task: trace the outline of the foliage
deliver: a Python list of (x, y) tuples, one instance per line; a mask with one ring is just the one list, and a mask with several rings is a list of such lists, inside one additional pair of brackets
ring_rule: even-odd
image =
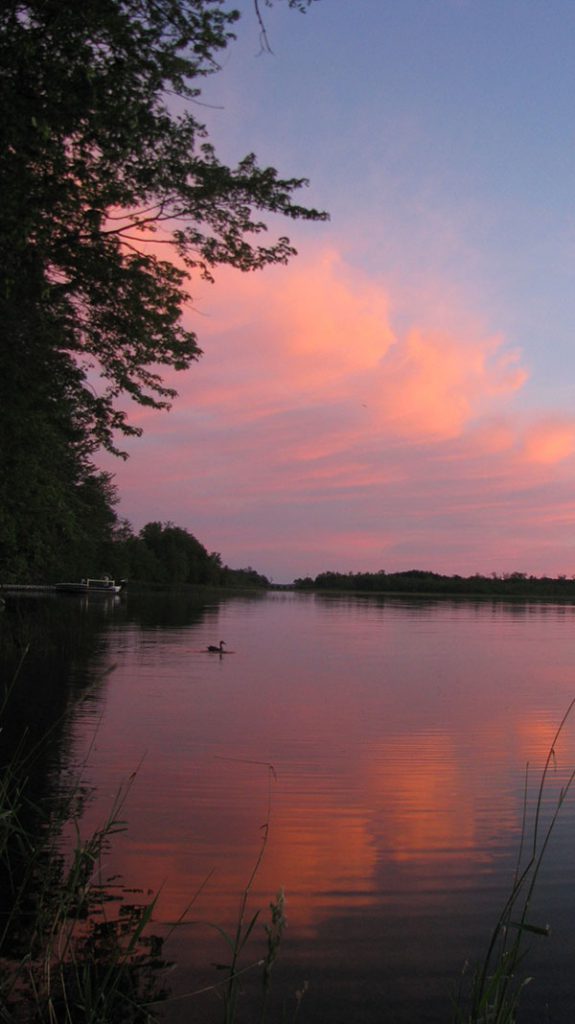
[[(261, 10), (260, 0), (254, 0), (254, 6), (260, 29), (260, 41), (262, 51), (272, 52), (267, 29)], [(305, 14), (305, 12), (314, 0), (288, 0), (288, 6)], [(265, 6), (269, 8), (273, 6), (273, 0), (263, 0)]]
[(53, 354), (49, 380), (70, 399), (74, 421), (91, 444), (115, 449), (113, 432), (137, 433), (115, 401), (123, 394), (149, 406), (166, 407), (175, 392), (161, 381), (158, 366), (184, 370), (200, 355), (196, 337), (181, 321), (192, 273), (210, 279), (215, 267), (224, 263), (246, 271), (285, 261), (295, 252), (286, 236), (263, 243), (265, 213), (315, 220), (326, 216), (296, 203), (293, 196), (305, 183), (304, 179), (279, 177), (274, 167), (260, 168), (253, 153), (231, 168), (221, 163), (196, 112), (201, 80), (218, 70), (218, 55), (229, 45), (239, 12), (224, 8), (221, 0), (85, 0), (64, 4), (57, 0), (7, 0), (0, 14), (0, 88), (4, 143), (0, 152), (0, 230), (3, 277), (0, 305), (9, 347), (28, 381), (38, 372), (34, 352)]
[(189, 583), (218, 583), (221, 566), (220, 555), (209, 554), (205, 547), (189, 532), (170, 523), (151, 522), (142, 529), (137, 537), (129, 537), (125, 545), (128, 558), (127, 575), (129, 579), (174, 586)]
[(251, 567), (234, 570), (223, 563), (220, 553), (211, 552), (189, 531), (172, 523), (150, 522), (136, 535), (128, 521), (117, 519), (114, 508), (117, 498), (110, 476), (82, 466), (76, 481), (72, 470), (66, 481), (68, 493), (65, 501), (60, 492), (57, 472), (51, 475), (51, 460), (38, 464), (33, 451), (24, 460), (26, 470), (31, 465), (47, 478), (26, 476), (30, 486), (16, 497), (4, 491), (5, 503), (0, 505), (0, 563), (3, 569), (2, 583), (74, 581), (85, 576), (109, 575), (118, 579), (165, 588), (194, 585), (230, 588), (266, 589), (270, 581)]
[(270, 582), (266, 576), (258, 572), (250, 566), (238, 569), (234, 569), (224, 566), (221, 578), (221, 585), (225, 587), (234, 588), (269, 588)]
[(211, 553), (188, 531), (171, 523), (152, 522), (145, 525), (136, 537), (127, 523), (121, 524), (109, 553), (108, 561), (117, 577), (127, 577), (130, 581), (169, 587), (193, 584), (229, 587), (268, 587), (268, 579), (250, 568), (234, 570), (224, 565), (218, 553)]
[[(245, 271), (285, 262), (295, 251), (286, 236), (265, 240), (267, 214), (320, 221), (326, 215), (298, 204), (294, 196), (306, 183), (303, 178), (281, 178), (273, 167), (261, 167), (250, 152), (233, 168), (220, 161), (197, 114), (201, 82), (219, 69), (218, 58), (230, 43), (239, 13), (218, 0), (10, 0), (0, 5), (0, 194), (0, 315), (4, 339), (0, 356), (0, 445), (4, 477), (0, 492), (0, 571), (4, 580), (47, 580), (75, 548), (91, 549), (105, 540), (85, 527), (98, 518), (104, 534), (115, 520), (110, 482), (96, 471), (91, 459), (99, 445), (117, 453), (116, 434), (137, 435), (141, 429), (129, 423), (121, 399), (165, 409), (176, 393), (162, 378), (162, 369), (185, 370), (201, 355), (196, 335), (181, 322), (193, 278), (211, 279), (215, 268), (223, 263)], [(312, 0), (287, 0), (290, 7), (302, 11)]]
[(7, 428), (8, 408), (0, 424), (0, 446), (3, 470), (0, 479), (0, 582), (48, 582), (76, 575), (80, 566), (83, 576), (86, 564), (98, 569), (104, 549), (111, 541), (116, 519), (115, 509), (116, 494), (109, 475), (98, 471), (83, 455), (71, 434), (71, 421), (63, 412), (44, 419), (38, 405), (30, 408), (30, 390), (23, 405), (21, 422), (15, 431), (20, 443), (16, 446)]

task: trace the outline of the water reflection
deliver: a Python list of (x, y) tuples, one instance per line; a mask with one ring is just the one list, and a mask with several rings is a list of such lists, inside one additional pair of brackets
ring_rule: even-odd
[[(98, 707), (82, 705), (73, 736), (76, 759), (91, 747), (90, 776), (98, 794), (86, 813), (86, 829), (99, 823), (120, 780), (140, 765), (128, 809), (129, 831), (115, 847), (110, 866), (133, 885), (161, 891), (157, 917), (166, 924), (177, 919), (194, 893), (193, 924), (182, 927), (173, 940), (182, 969), (173, 979), (175, 995), (214, 980), (210, 962), (221, 957), (220, 939), (201, 921), (231, 928), (269, 816), (270, 838), (252, 895), (252, 905), (265, 907), (281, 884), (287, 891), (289, 924), (279, 969), (290, 992), (308, 978), (307, 1019), (381, 1021), (383, 1004), (392, 1020), (445, 1020), (449, 1014), (448, 986), (466, 958), (479, 956), (511, 876), (521, 826), (524, 765), (540, 766), (573, 691), (572, 655), (573, 607), (544, 604), (279, 594), (262, 598), (203, 602), (179, 596), (131, 597), (109, 616), (91, 619), (92, 640), (68, 667), (69, 679), (99, 672)], [(566, 917), (575, 910), (569, 847), (559, 840), (549, 851), (549, 872), (542, 895)], [(552, 785), (559, 787), (575, 757), (573, 728), (558, 747)], [(554, 979), (552, 996), (561, 1012), (571, 996), (567, 970), (562, 981)], [(224, 639), (236, 653), (220, 659), (203, 653), (207, 644)], [(534, 1022), (549, 991), (544, 977), (532, 996)], [(552, 960), (566, 964), (568, 946), (563, 930)], [(188, 1019), (190, 1003), (172, 1004), (173, 1021)], [(565, 807), (561, 836), (573, 835), (573, 814)], [(552, 879), (566, 880), (559, 900)], [(549, 953), (535, 954), (533, 972)]]

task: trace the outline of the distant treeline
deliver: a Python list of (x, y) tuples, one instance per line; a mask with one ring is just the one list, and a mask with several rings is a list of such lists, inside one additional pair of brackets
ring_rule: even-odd
[(296, 579), (293, 586), (299, 589), (408, 593), (461, 595), (470, 594), (575, 598), (575, 579), (564, 576), (555, 577), (538, 577), (520, 572), (487, 576), (476, 574), (466, 577), (458, 575), (450, 576), (423, 570), (412, 570), (391, 573), (381, 570), (373, 573), (342, 573), (327, 571), (313, 578), (309, 577)]

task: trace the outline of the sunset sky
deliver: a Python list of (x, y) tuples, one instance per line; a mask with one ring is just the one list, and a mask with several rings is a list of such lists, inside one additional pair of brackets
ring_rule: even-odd
[(131, 408), (131, 420), (144, 428), (144, 437), (128, 444), (129, 461), (100, 460), (113, 473), (121, 495), (120, 512), (138, 529), (149, 520), (171, 521), (189, 530), (233, 567), (251, 565), (280, 583), (324, 571), (430, 568), (445, 573), (512, 572), (575, 574), (575, 287), (575, 3), (571, 0), (318, 0), (303, 17), (280, 3), (264, 12), (273, 54), (261, 54), (251, 0), (240, 0), (244, 16), (220, 73), (204, 83), (202, 116), (223, 159), (235, 162), (251, 150), (282, 173), (311, 179), (302, 201), (331, 212), (328, 224), (269, 226), (291, 237), (300, 253), (290, 265), (255, 274), (219, 271), (215, 286), (193, 281), (187, 323), (196, 330), (205, 355), (187, 374), (173, 375), (179, 396), (169, 414)]

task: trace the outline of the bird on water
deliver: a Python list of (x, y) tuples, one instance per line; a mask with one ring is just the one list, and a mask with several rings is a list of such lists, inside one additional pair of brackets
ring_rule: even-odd
[(219, 654), (225, 653), (223, 649), (225, 645), (225, 641), (220, 641), (219, 646), (213, 645), (208, 645), (207, 650), (214, 653), (221, 653)]

